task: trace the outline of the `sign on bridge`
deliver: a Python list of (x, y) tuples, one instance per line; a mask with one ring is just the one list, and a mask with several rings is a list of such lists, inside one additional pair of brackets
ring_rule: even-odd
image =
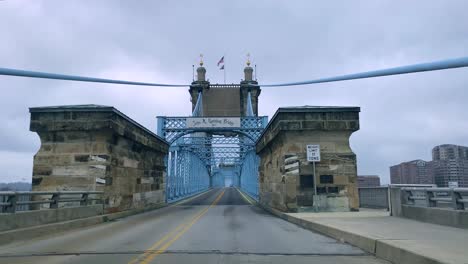
[(241, 126), (241, 121), (240, 117), (194, 117), (192, 118), (187, 118), (187, 128), (240, 128)]
[(321, 158), (320, 157), (320, 145), (307, 145), (307, 161), (312, 162), (320, 162)]

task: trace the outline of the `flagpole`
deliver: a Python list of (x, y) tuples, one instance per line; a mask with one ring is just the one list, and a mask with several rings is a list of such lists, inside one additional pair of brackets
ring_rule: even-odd
[(226, 66), (225, 59), (225, 54), (223, 57), (224, 62), (223, 66), (224, 66), (223, 72), (224, 74), (224, 84), (226, 84), (226, 73), (225, 64)]

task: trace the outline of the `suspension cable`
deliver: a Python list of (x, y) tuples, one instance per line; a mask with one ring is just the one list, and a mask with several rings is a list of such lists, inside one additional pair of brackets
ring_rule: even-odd
[[(390, 68), (373, 71), (364, 72), (318, 79), (305, 81), (274, 84), (266, 84), (260, 86), (264, 87), (275, 87), (292, 86), (314, 84), (367, 78), (387, 76), (421, 72), (432, 71), (464, 67), (468, 67), (468, 57), (458, 58), (438, 61)], [(105, 83), (129, 85), (168, 87), (186, 87), (191, 85), (189, 84), (166, 84), (154, 83), (138, 82), (121, 80), (107, 79), (59, 74), (14, 69), (4, 68), (0, 68), (0, 75), (38, 78), (62, 80), (89, 82)]]
[(276, 84), (272, 84), (260, 85), (263, 87), (274, 87), (291, 86), (313, 84), (331, 82), (359, 79), (395, 75), (413, 73), (419, 72), (432, 71), (456, 68), (464, 67), (468, 67), (468, 57), (463, 57), (461, 58), (451, 59), (432, 62), (403, 66), (379, 70), (345, 75), (312, 80), (297, 82), (293, 82)]
[(46, 79), (66, 80), (71, 81), (89, 82), (106, 83), (116, 84), (131, 85), (148, 86), (169, 87), (185, 87), (190, 85), (170, 84), (150, 83), (119, 80), (88, 77), (68, 75), (59, 74), (42, 72), (22, 70), (5, 68), (0, 68), (0, 75), (16, 76), (21, 77), (41, 78)]

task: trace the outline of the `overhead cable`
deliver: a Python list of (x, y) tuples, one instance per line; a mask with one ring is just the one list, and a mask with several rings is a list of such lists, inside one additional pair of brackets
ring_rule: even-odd
[[(468, 67), (468, 57), (458, 58), (438, 61), (390, 68), (358, 73), (344, 75), (297, 82), (292, 82), (273, 84), (263, 84), (262, 87), (275, 87), (292, 86), (314, 84), (359, 79), (396, 75), (413, 73), (448, 69)], [(0, 68), (0, 75), (49, 79), (89, 82), (105, 83), (129, 85), (168, 87), (186, 87), (191, 85), (189, 84), (167, 84), (153, 83), (139, 82), (120, 80), (98, 78), (69, 75), (32, 71), (4, 68)]]
[(397, 67), (378, 70), (331, 77), (305, 81), (274, 84), (268, 84), (260, 85), (263, 87), (273, 87), (292, 86), (314, 84), (358, 79), (395, 75), (412, 73), (441, 70), (448, 69), (464, 67), (468, 67), (468, 57), (463, 57), (461, 58), (451, 59), (432, 62)]
[(89, 77), (59, 74), (42, 72), (22, 70), (5, 68), (0, 68), (0, 75), (16, 76), (21, 77), (41, 78), (46, 79), (66, 80), (71, 81), (89, 82), (104, 83), (116, 84), (131, 85), (148, 86), (169, 87), (185, 87), (190, 85), (172, 84), (149, 83), (143, 82), (139, 82), (120, 80), (108, 79)]

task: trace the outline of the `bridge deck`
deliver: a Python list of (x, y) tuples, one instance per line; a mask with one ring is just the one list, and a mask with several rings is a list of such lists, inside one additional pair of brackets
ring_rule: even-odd
[(244, 263), (251, 262), (284, 263), (388, 263), (366, 254), (359, 249), (304, 229), (271, 215), (251, 204), (235, 188), (225, 188), (212, 190), (187, 202), (112, 222), (30, 241), (22, 242), (0, 247), (0, 263), (152, 263)]

